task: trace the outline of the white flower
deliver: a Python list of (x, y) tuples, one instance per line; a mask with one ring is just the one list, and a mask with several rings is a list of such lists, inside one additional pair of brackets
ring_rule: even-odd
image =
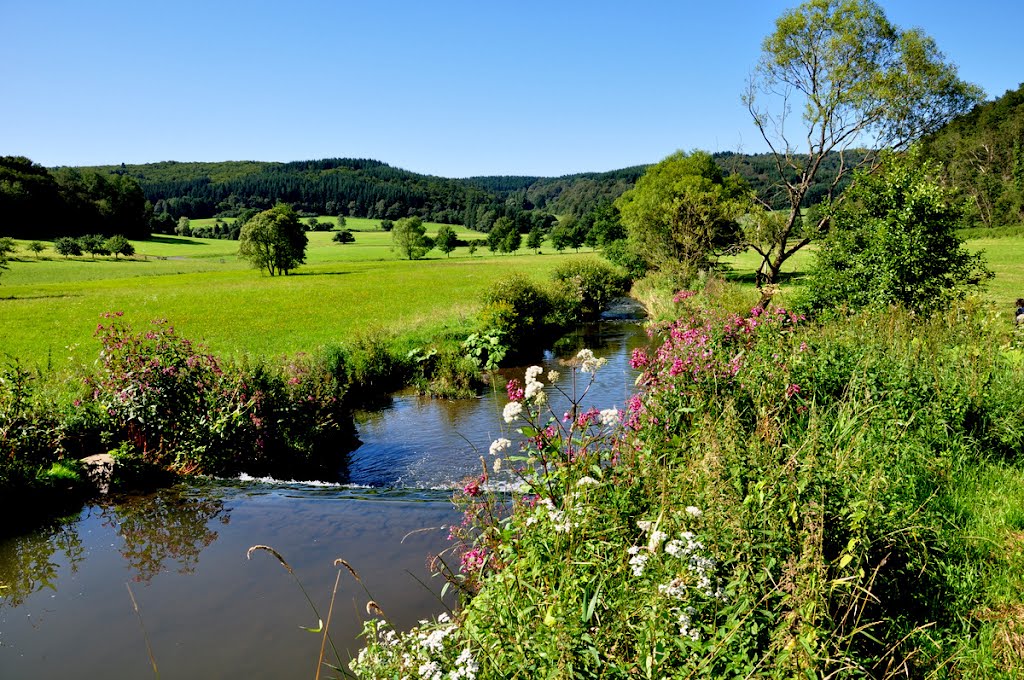
[(654, 522), (649, 521), (645, 520), (641, 520), (637, 522), (638, 528), (645, 532), (649, 532), (654, 525)]
[(493, 465), (493, 473), (498, 474), (502, 467), (502, 458), (495, 458)]
[(525, 399), (534, 399), (538, 394), (542, 394), (543, 384), (537, 381), (528, 381), (526, 384), (524, 394)]
[(447, 612), (443, 612), (437, 616), (437, 623), (450, 623), (451, 620), (449, 615)]
[(431, 680), (440, 680), (441, 676), (441, 672), (437, 663), (433, 661), (419, 665), (418, 674), (420, 678), (425, 678)]
[(698, 518), (702, 515), (702, 511), (698, 508), (694, 506), (689, 506), (685, 508), (686, 513), (696, 518)]
[(629, 562), (634, 576), (642, 576), (646, 561), (650, 558), (650, 553), (638, 553), (632, 556)]
[(654, 551), (667, 537), (667, 533), (660, 531), (656, 530), (651, 533), (649, 541), (649, 550)]
[(547, 373), (547, 378), (550, 383), (555, 383), (558, 379), (560, 375), (558, 371), (552, 370)]
[(455, 661), (456, 667), (449, 675), (449, 680), (474, 680), (479, 669), (479, 665), (473, 657), (471, 652), (467, 647), (459, 656)]
[(617, 408), (608, 408), (600, 411), (600, 418), (603, 425), (607, 427), (614, 427), (618, 425), (620, 421), (620, 413)]
[(537, 376), (541, 375), (543, 371), (542, 367), (534, 365), (527, 368), (525, 374), (525, 382), (528, 383), (536, 380)]
[(580, 364), (580, 370), (584, 373), (593, 373), (608, 361), (604, 358), (596, 359), (591, 349), (584, 349), (579, 351), (576, 357)]
[[(492, 442), (490, 446), (489, 451), (492, 456), (496, 456), (501, 452), (510, 448), (511, 446), (511, 441), (506, 438), (499, 438)], [(515, 401), (510, 403), (516, 403)]]
[(585, 476), (576, 481), (576, 486), (596, 486), (600, 484), (597, 480), (589, 476)]
[(508, 403), (503, 410), (503, 417), (506, 423), (511, 423), (523, 412), (523, 405), (519, 402), (514, 401)]
[(670, 555), (674, 557), (678, 556), (682, 552), (684, 547), (682, 542), (674, 539), (668, 542), (665, 546), (665, 552)]

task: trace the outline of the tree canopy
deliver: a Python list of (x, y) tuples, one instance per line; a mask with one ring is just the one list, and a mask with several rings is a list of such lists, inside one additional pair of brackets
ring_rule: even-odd
[(418, 216), (398, 219), (395, 223), (391, 231), (394, 249), (400, 258), (406, 258), (410, 260), (421, 259), (433, 246), (432, 242), (426, 237), (423, 222)]
[(239, 255), (257, 269), (264, 269), (272, 276), (279, 274), (287, 274), (305, 261), (305, 251), (308, 241), (304, 228), (294, 210), (286, 204), (279, 204), (274, 207), (258, 214), (247, 221), (241, 230), (239, 238)]
[(621, 222), (626, 228), (631, 249), (643, 258), (650, 267), (673, 272), (687, 278), (700, 269), (710, 266), (723, 250), (737, 241), (739, 232), (737, 220), (749, 203), (749, 191), (744, 181), (736, 175), (724, 175), (708, 153), (699, 151), (688, 154), (680, 151), (649, 168), (634, 188), (621, 196), (615, 204), (621, 214)]
[[(810, 0), (778, 17), (775, 30), (765, 38), (760, 59), (749, 82), (743, 100), (774, 156), (777, 178), (789, 201), (789, 215), (770, 244), (751, 243), (762, 258), (761, 270), (769, 282), (776, 280), (783, 263), (811, 240), (826, 223), (821, 222), (801, 230), (800, 214), (804, 199), (829, 154), (839, 154), (839, 167), (824, 200), (834, 200), (839, 182), (856, 165), (871, 167), (877, 163), (877, 153), (849, 155), (860, 147), (901, 149), (969, 109), (982, 98), (980, 89), (959, 79), (955, 66), (946, 61), (933, 40), (918, 29), (902, 30), (890, 23), (881, 7), (870, 0)], [(796, 117), (789, 112), (800, 111), (799, 125), (787, 127)], [(803, 153), (797, 151), (796, 139), (805, 140)]]
[(981, 254), (968, 252), (954, 230), (963, 224), (966, 214), (965, 202), (956, 199), (935, 180), (936, 165), (922, 161), (916, 148), (912, 154), (885, 154), (876, 173), (861, 172), (842, 205), (830, 216), (831, 226), (816, 253), (808, 285), (810, 306), (817, 310), (844, 307), (852, 309), (897, 304), (922, 312), (933, 311), (964, 295), (967, 290), (991, 277)]

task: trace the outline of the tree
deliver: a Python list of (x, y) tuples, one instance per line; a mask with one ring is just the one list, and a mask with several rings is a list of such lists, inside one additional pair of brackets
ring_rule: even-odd
[(394, 227), (394, 221), (387, 219), (383, 219), (380, 223), (380, 227), (382, 231), (387, 232), (391, 232)]
[(178, 221), (177, 226), (175, 229), (175, 233), (180, 236), (189, 237), (192, 235), (192, 231), (189, 218), (185, 216), (181, 216)]
[(116, 259), (118, 255), (123, 255), (129, 257), (135, 254), (135, 247), (122, 235), (116, 235), (107, 239), (104, 244), (104, 248), (109, 252), (114, 254)]
[(305, 252), (308, 241), (304, 228), (294, 210), (288, 205), (279, 203), (275, 207), (257, 214), (243, 225), (239, 238), (239, 255), (257, 269), (264, 269), (272, 276), (279, 274), (287, 274), (305, 261)]
[(533, 250), (539, 255), (544, 239), (544, 234), (541, 228), (535, 225), (528, 234), (526, 244), (529, 249)]
[(875, 174), (861, 171), (843, 203), (830, 218), (831, 227), (816, 253), (808, 287), (810, 307), (815, 310), (843, 307), (856, 308), (897, 304), (923, 313), (940, 309), (951, 300), (962, 298), (969, 287), (978, 285), (993, 275), (986, 268), (981, 254), (969, 252), (954, 231), (964, 223), (967, 212), (966, 202), (952, 199), (951, 193), (933, 179), (937, 166), (924, 162), (916, 147), (910, 154), (885, 153)]
[(421, 219), (417, 216), (398, 219), (395, 223), (392, 230), (393, 247), (400, 257), (408, 258), (410, 260), (421, 259), (432, 246), (432, 242), (425, 237), (425, 228)]
[(458, 243), (458, 238), (453, 228), (448, 225), (443, 225), (439, 228), (434, 241), (435, 247), (450, 258), (450, 253), (455, 249)]
[[(904, 31), (890, 24), (880, 6), (870, 0), (810, 0), (778, 18), (775, 31), (764, 39), (761, 56), (742, 99), (773, 154), (780, 185), (789, 202), (788, 218), (777, 228), (753, 233), (746, 241), (763, 258), (758, 273), (769, 283), (776, 281), (783, 263), (828, 225), (824, 221), (801, 228), (800, 214), (809, 190), (825, 158), (838, 153), (840, 169), (822, 199), (829, 201), (836, 199), (836, 188), (852, 168), (847, 163), (847, 155), (859, 146), (902, 149), (921, 136), (935, 130), (959, 114), (969, 111), (983, 96), (980, 89), (958, 79), (955, 66), (947, 62), (931, 38), (916, 29)], [(785, 128), (794, 107), (802, 111), (800, 128), (795, 136)], [(870, 152), (858, 157), (860, 166), (876, 167), (879, 155)], [(806, 148), (799, 153), (790, 139), (806, 139)]]
[(647, 170), (633, 189), (626, 192), (616, 201), (632, 250), (643, 258), (650, 268), (664, 270), (685, 281), (699, 270), (712, 266), (716, 258), (739, 239), (738, 217), (744, 213), (749, 204), (749, 192), (744, 181), (736, 175), (724, 176), (709, 154), (697, 151), (690, 154), (677, 152)]
[(72, 237), (64, 236), (56, 239), (53, 245), (54, 249), (58, 254), (63, 255), (66, 259), (72, 256), (80, 256), (82, 253), (82, 249), (78, 240)]
[(346, 216), (340, 212), (336, 217), (337, 225), (339, 229), (343, 229), (347, 224)]
[(355, 238), (352, 232), (347, 229), (342, 229), (335, 233), (332, 239), (335, 243), (344, 244), (354, 242)]
[(513, 225), (511, 229), (507, 230), (499, 245), (500, 252), (508, 254), (510, 253), (514, 254), (520, 247), (522, 243), (522, 235), (518, 229)]
[(105, 246), (106, 239), (101, 234), (87, 234), (78, 238), (78, 240), (82, 251), (90, 253), (94, 260), (96, 255), (106, 255), (110, 253)]
[(27, 249), (35, 255), (37, 259), (46, 247), (42, 242), (37, 240), (33, 240), (27, 245)]
[(8, 264), (9, 256), (15, 252), (16, 246), (13, 238), (9, 237), (0, 237), (0, 270), (9, 269)]
[(511, 233), (515, 232), (515, 224), (513, 220), (505, 215), (496, 219), (488, 234), (486, 239), (488, 248), (492, 253), (499, 252), (507, 252), (502, 247)]

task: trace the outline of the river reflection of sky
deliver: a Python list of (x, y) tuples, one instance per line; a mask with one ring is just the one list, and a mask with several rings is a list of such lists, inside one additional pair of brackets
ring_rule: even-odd
[[(300, 629), (318, 624), (294, 578), (269, 554), (259, 552), (246, 561), (246, 549), (255, 544), (270, 544), (286, 558), (322, 615), (326, 615), (336, 571), (334, 560), (342, 557), (358, 570), (369, 593), (398, 625), (407, 628), (420, 618), (442, 611), (435, 593), (443, 585), (426, 571), (427, 556), (447, 547), (445, 525), (458, 519), (448, 501), (399, 494), (353, 497), (342, 489), (285, 487), (256, 484), (235, 486), (211, 485), (161, 492), (119, 503), (88, 506), (78, 518), (0, 543), (0, 582), (8, 586), (0, 597), (0, 678), (153, 677), (146, 650), (147, 635), (163, 677), (290, 677), (313, 672), (321, 638)], [(344, 571), (331, 628), (332, 637), (344, 655), (356, 652), (368, 593)], [(134, 613), (128, 586), (140, 608)]]

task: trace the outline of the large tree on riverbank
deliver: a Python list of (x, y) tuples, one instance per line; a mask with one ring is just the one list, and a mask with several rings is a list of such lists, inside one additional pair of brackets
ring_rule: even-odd
[[(761, 55), (743, 99), (774, 157), (780, 187), (790, 202), (787, 217), (780, 222), (751, 221), (746, 241), (763, 259), (758, 273), (769, 283), (774, 282), (787, 259), (810, 242), (827, 224), (827, 216), (806, 225), (801, 220), (802, 203), (827, 155), (839, 153), (839, 170), (824, 200), (832, 201), (840, 180), (856, 167), (875, 167), (879, 159), (875, 151), (857, 155), (857, 160), (849, 164), (847, 153), (865, 145), (875, 150), (904, 148), (921, 136), (937, 129), (957, 115), (967, 112), (983, 97), (980, 89), (957, 78), (956, 66), (947, 61), (932, 39), (917, 29), (902, 30), (890, 23), (881, 7), (870, 0), (810, 0), (777, 19), (775, 31), (765, 38)], [(798, 119), (789, 115), (795, 110), (802, 112)]]

